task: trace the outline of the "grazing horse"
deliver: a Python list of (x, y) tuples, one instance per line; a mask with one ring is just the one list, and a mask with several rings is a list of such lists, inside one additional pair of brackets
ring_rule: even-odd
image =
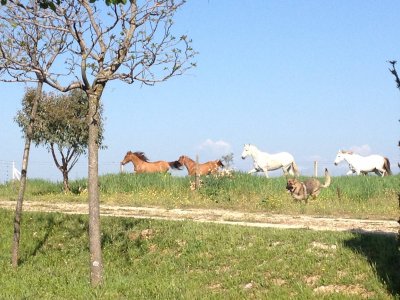
[(374, 172), (378, 175), (383, 177), (384, 176), (391, 175), (390, 164), (389, 159), (380, 155), (361, 156), (350, 151), (339, 150), (334, 161), (334, 164), (337, 165), (344, 160), (349, 164), (349, 170), (345, 175), (350, 175), (354, 173), (358, 175), (363, 174), (365, 175), (370, 172)]
[(213, 174), (217, 173), (219, 167), (224, 167), (223, 163), (219, 160), (209, 161), (205, 163), (198, 164), (187, 156), (183, 155), (179, 157), (178, 162), (186, 167), (190, 176), (196, 175), (196, 165), (197, 165), (197, 171), (198, 175), (206, 175)]
[(171, 168), (180, 169), (182, 165), (177, 161), (169, 162), (163, 161), (149, 162), (148, 159), (143, 152), (134, 152), (128, 151), (120, 165), (124, 165), (129, 162), (133, 162), (135, 172), (139, 174), (142, 173), (163, 173), (167, 172)]
[(249, 171), (249, 174), (257, 172), (264, 172), (266, 177), (268, 178), (268, 171), (278, 170), (277, 169), (281, 168), (286, 176), (288, 174), (298, 176), (299, 174), (298, 168), (294, 160), (293, 156), (289, 153), (285, 152), (281, 152), (276, 154), (269, 154), (265, 152), (260, 151), (256, 146), (249, 144), (245, 144), (242, 154), (242, 159), (244, 159), (248, 156), (252, 157), (254, 164), (254, 168)]

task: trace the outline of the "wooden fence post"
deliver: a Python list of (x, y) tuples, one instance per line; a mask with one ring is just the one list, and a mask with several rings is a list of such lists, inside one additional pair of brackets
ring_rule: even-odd
[(318, 177), (318, 161), (314, 161), (314, 177)]
[(198, 190), (196, 189), (200, 188), (200, 183), (199, 170), (198, 166), (199, 168), (199, 157), (197, 153), (196, 157), (196, 161), (195, 178), (195, 189)]
[(13, 160), (12, 165), (12, 179), (13, 181), (16, 180), (20, 181), (21, 177), (21, 173), (17, 170), (15, 166), (15, 162)]

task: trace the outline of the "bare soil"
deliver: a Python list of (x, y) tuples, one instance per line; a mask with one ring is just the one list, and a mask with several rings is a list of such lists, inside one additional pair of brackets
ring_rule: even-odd
[[(138, 207), (105, 205), (101, 205), (101, 216), (108, 216), (158, 219), (165, 220), (190, 220), (198, 222), (203, 222), (257, 227), (290, 229), (306, 229), (324, 231), (349, 231), (363, 233), (398, 234), (399, 229), (399, 225), (397, 221), (393, 220), (383, 220), (361, 219), (319, 217), (302, 215), (290, 215), (263, 213), (246, 212), (217, 209), (169, 209), (158, 207)], [(46, 212), (57, 212), (69, 214), (88, 214), (88, 205), (79, 203), (53, 203), (24, 201), (23, 208), (24, 211)], [(0, 208), (14, 210), (16, 203), (15, 201), (0, 201)]]

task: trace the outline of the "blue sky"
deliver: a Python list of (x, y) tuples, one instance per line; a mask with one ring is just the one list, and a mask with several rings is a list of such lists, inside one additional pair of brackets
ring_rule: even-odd
[[(184, 75), (151, 87), (114, 82), (107, 86), (103, 99), (105, 118), (105, 143), (109, 149), (100, 151), (100, 174), (119, 172), (119, 163), (127, 151), (144, 151), (151, 160), (174, 160), (183, 154), (193, 157), (198, 154), (201, 161), (215, 159), (232, 152), (236, 169), (248, 171), (253, 165), (249, 158), (243, 161), (240, 157), (244, 143), (252, 143), (268, 153), (287, 151), (293, 154), (303, 175), (312, 175), (313, 160), (320, 160), (320, 168), (328, 167), (334, 175), (346, 174), (346, 166), (336, 167), (332, 164), (338, 149), (352, 149), (363, 155), (376, 153), (388, 156), (396, 173), (400, 154), (397, 144), (399, 138), (400, 94), (389, 71), (387, 60), (400, 59), (400, 1), (341, 0), (335, 1), (306, 0), (300, 1), (258, 1), (196, 0), (187, 3), (177, 14), (174, 32), (178, 35), (186, 34), (193, 39), (193, 46), (199, 53), (196, 58), (198, 66)], [(20, 106), (25, 87), (20, 84), (0, 83), (2, 96), (0, 115), (0, 182), (5, 175), (5, 166), (13, 160), (20, 168), (23, 148), (21, 133), (13, 118)], [(33, 149), (30, 159), (29, 176), (57, 180), (62, 179), (46, 150), (42, 147)], [(86, 177), (86, 160), (83, 156), (71, 173), (71, 178)], [(281, 175), (281, 171), (275, 171), (270, 175)], [(185, 170), (173, 174), (186, 174)], [(127, 164), (126, 170), (133, 170)]]

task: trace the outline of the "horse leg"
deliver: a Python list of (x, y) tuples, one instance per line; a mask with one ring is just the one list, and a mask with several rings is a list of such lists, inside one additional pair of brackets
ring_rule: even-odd
[(259, 171), (255, 168), (252, 169), (247, 173), (250, 174), (258, 172)]
[(387, 172), (383, 169), (377, 169), (377, 168), (373, 171), (379, 176), (384, 177), (386, 173)]
[(288, 175), (288, 174), (292, 174), (291, 169), (290, 171), (290, 167), (284, 167), (283, 165), (282, 169), (285, 177), (289, 176)]
[(265, 174), (266, 178), (269, 178), (268, 171), (267, 169), (263, 169), (263, 170)]
[(345, 174), (348, 176), (353, 174), (354, 173), (356, 172), (352, 170), (350, 170)]

